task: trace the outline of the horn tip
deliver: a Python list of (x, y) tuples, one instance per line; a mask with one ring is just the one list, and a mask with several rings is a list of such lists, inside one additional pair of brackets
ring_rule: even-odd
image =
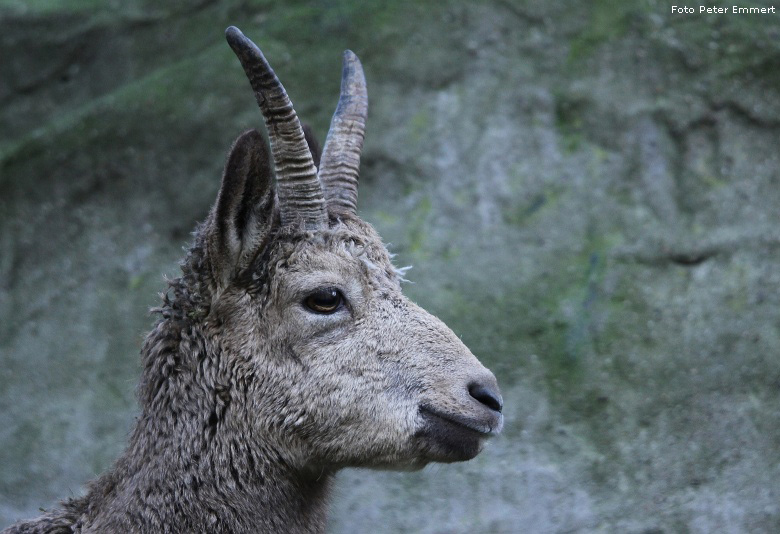
[(365, 91), (365, 77), (360, 59), (355, 53), (348, 49), (343, 52), (342, 73), (342, 79), (341, 90), (342, 94), (352, 94)]
[(237, 56), (246, 70), (246, 64), (255, 62), (259, 57), (259, 61), (266, 62), (262, 53), (255, 43), (245, 36), (241, 30), (234, 26), (229, 26), (225, 31), (226, 40), (230, 47)]
[(346, 62), (352, 62), (359, 61), (359, 60), (358, 56), (351, 50), (347, 49), (343, 51), (343, 60)]
[(243, 37), (243, 33), (235, 26), (231, 25), (225, 30), (225, 34), (226, 38), (229, 42), (233, 40), (239, 39)]
[(225, 36), (228, 43), (235, 53), (240, 56), (253, 48), (254, 43), (245, 36), (242, 31), (235, 26), (229, 26), (225, 31)]

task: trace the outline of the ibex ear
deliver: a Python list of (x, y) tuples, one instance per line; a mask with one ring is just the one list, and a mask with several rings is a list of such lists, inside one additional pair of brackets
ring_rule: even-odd
[(277, 214), (272, 176), (271, 160), (267, 143), (260, 133), (254, 129), (242, 134), (234, 143), (227, 160), (218, 197), (210, 215), (205, 231), (210, 266), (215, 280), (223, 288), (234, 275), (247, 267), (267, 238)]
[(309, 148), (315, 166), (319, 168), (320, 164), (321, 154), (321, 148), (311, 128), (307, 123), (302, 125), (305, 139)]

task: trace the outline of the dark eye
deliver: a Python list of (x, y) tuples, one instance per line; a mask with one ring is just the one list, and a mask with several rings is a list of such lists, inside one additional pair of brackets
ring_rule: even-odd
[(319, 289), (304, 299), (304, 305), (311, 311), (322, 314), (329, 314), (338, 310), (343, 304), (344, 298), (339, 290), (332, 288)]

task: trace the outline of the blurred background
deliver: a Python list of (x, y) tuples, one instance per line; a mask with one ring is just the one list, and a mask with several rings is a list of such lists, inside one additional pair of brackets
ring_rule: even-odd
[(173, 278), (195, 224), (204, 218), (215, 197), (227, 149), (240, 132), (263, 122), (248, 84), (222, 33), (229, 24), (237, 25), (263, 48), (302, 116), (324, 138), (339, 92), (341, 50), (351, 48), (362, 58), (368, 79), (370, 110), (361, 177), (359, 213), (383, 235), (399, 266), (412, 264), (406, 294), (446, 322), (499, 378), (506, 403), (506, 428), (475, 461), (405, 473), (348, 470), (339, 475), (329, 527), (331, 532), (705, 533), (780, 532), (780, 107), (780, 15), (672, 15), (671, 3), (652, 0), (539, 1), (223, 0), (0, 0), (0, 528), (76, 494), (118, 456), (134, 421), (140, 345), (167, 275)]

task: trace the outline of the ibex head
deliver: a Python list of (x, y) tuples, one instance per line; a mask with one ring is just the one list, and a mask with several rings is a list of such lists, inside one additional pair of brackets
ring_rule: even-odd
[(205, 389), (216, 388), (214, 409), (205, 425), (216, 433), (234, 431), (295, 469), (329, 470), (347, 466), (418, 468), (431, 461), (462, 461), (476, 456), (484, 439), (500, 431), (502, 402), (495, 378), (446, 325), (402, 296), (400, 275), (376, 231), (356, 215), (359, 162), (367, 112), (367, 96), (363, 70), (355, 53), (345, 51), (340, 99), (320, 158), (314, 142), (301, 125), (285, 90), (259, 49), (234, 26), (225, 32), (248, 77), (265, 120), (271, 147), (270, 156), (264, 138), (254, 130), (241, 134), (229, 154), (217, 202), (195, 238), (203, 253), (189, 257), (190, 269), (209, 273), (198, 287), (203, 305), (189, 315), (199, 317), (209, 363), (199, 363)]

